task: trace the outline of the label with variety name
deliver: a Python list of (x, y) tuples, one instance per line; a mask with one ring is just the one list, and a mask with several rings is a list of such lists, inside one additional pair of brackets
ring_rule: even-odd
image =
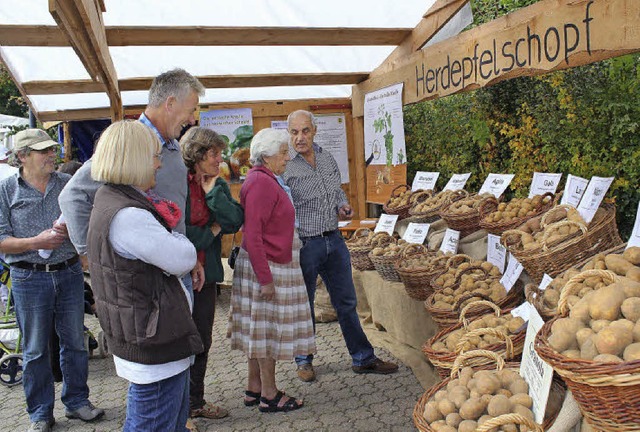
[(439, 172), (429, 172), (419, 171), (415, 174), (412, 186), (412, 192), (420, 189), (427, 190), (434, 190), (437, 180), (440, 174)]
[(549, 275), (545, 273), (546, 274), (544, 274), (539, 286), (539, 290), (544, 291), (549, 285), (553, 280), (553, 278)]
[(430, 225), (429, 223), (416, 223), (412, 222), (408, 224), (408, 225), (402, 238), (409, 243), (419, 244), (423, 244), (429, 231)]
[(447, 253), (451, 253), (456, 254), (458, 249), (458, 245), (460, 234), (460, 232), (452, 229), (447, 228), (443, 239), (440, 247), (440, 251)]
[(504, 286), (507, 292), (512, 288), (518, 279), (523, 270), (523, 267), (511, 253), (509, 253), (509, 258), (508, 262), (507, 267), (501, 279), (500, 278), (500, 283)]
[(532, 308), (535, 311), (535, 307), (530, 303), (526, 301), (511, 311), (511, 315), (515, 317), (520, 317), (526, 322), (528, 322), (530, 318)]
[(590, 223), (614, 179), (614, 177), (605, 178), (593, 176), (589, 182), (577, 208), (578, 211), (587, 224)]
[(392, 236), (397, 221), (399, 216), (400, 215), (394, 215), (382, 214), (379, 219), (377, 224), (374, 230), (375, 233), (382, 232), (386, 232)]
[(529, 197), (530, 199), (536, 195), (542, 195), (548, 192), (555, 194), (556, 191), (562, 176), (562, 173), (544, 173), (534, 172), (533, 178), (530, 190)]
[(630, 238), (627, 245), (627, 248), (635, 246), (636, 247), (640, 246), (640, 202), (639, 204), (635, 221), (634, 227)]
[(501, 273), (504, 273), (506, 254), (507, 251), (505, 247), (500, 244), (500, 236), (492, 234), (488, 234), (487, 245), (487, 261), (494, 265), (499, 269)]
[(463, 189), (471, 174), (472, 173), (466, 173), (462, 174), (454, 174), (450, 179), (446, 185), (443, 190), (450, 190), (454, 191)]
[(552, 384), (553, 368), (540, 358), (534, 349), (534, 343), (535, 337), (539, 330), (543, 326), (544, 322), (535, 308), (531, 308), (529, 316), (529, 323), (527, 329), (520, 368), (520, 374), (529, 385), (529, 395), (533, 401), (532, 409), (536, 422), (541, 424), (543, 420), (545, 412), (550, 389)]
[(498, 198), (502, 195), (511, 182), (515, 175), (513, 174), (500, 174), (490, 173), (478, 193), (481, 194), (486, 193), (490, 193)]
[(560, 203), (577, 207), (581, 199), (589, 180), (569, 174), (566, 182), (562, 198)]

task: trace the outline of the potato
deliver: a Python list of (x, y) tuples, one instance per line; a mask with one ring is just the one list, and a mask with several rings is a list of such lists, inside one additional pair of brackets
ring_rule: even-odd
[(458, 428), (458, 432), (475, 432), (478, 426), (476, 421), (470, 420), (464, 420), (459, 424)]
[(640, 265), (640, 247), (629, 247), (623, 252), (622, 256), (623, 258), (632, 264), (636, 266)]
[(469, 391), (465, 386), (457, 386), (449, 391), (449, 400), (453, 402), (458, 410), (460, 407), (470, 396)]
[(522, 393), (514, 395), (509, 399), (512, 404), (517, 404), (530, 408), (532, 407), (532, 398), (527, 394)]
[(635, 267), (635, 266), (631, 268), (626, 272), (625, 277), (632, 280), (633, 281), (639, 282), (640, 280), (640, 267)]
[(565, 330), (559, 330), (554, 332), (549, 336), (548, 341), (551, 347), (558, 352), (561, 352), (577, 348), (578, 347), (575, 335), (574, 333), (571, 333)]
[(447, 399), (443, 399), (438, 402), (438, 408), (440, 412), (443, 416), (447, 416), (447, 415), (456, 411), (457, 409), (456, 405), (451, 401)]
[(557, 320), (552, 324), (551, 334), (558, 333), (561, 331), (565, 331), (570, 334), (575, 335), (579, 329), (585, 327), (585, 324), (579, 320), (571, 318), (561, 318)]
[(481, 394), (492, 394), (500, 388), (501, 388), (501, 382), (495, 375), (492, 371), (479, 371), (473, 376), (476, 380), (476, 387), (477, 391)]
[(487, 407), (487, 411), (489, 415), (496, 417), (500, 415), (510, 413), (512, 408), (508, 397), (502, 394), (498, 394), (493, 396), (489, 402)]
[(501, 381), (503, 387), (508, 387), (510, 383), (519, 378), (519, 374), (515, 371), (510, 369), (504, 369), (502, 370), (497, 372), (496, 374)]
[(439, 420), (435, 422), (430, 424), (430, 426), (434, 431), (438, 432), (442, 430), (442, 428), (447, 427), (445, 420)]
[(524, 406), (519, 404), (515, 404), (513, 407), (513, 411), (515, 414), (519, 414), (526, 418), (530, 419), (530, 420), (534, 421), (534, 416), (532, 410)]
[(629, 332), (633, 332), (633, 330), (635, 323), (627, 319), (620, 319), (615, 321), (611, 322), (610, 326), (613, 327), (619, 327), (624, 329)]
[(578, 359), (581, 358), (581, 351), (576, 349), (570, 349), (572, 350), (567, 350), (561, 353), (566, 357), (574, 359)]
[(528, 385), (524, 379), (520, 378), (519, 378), (515, 380), (509, 385), (509, 390), (511, 391), (513, 395), (516, 395), (520, 393), (528, 394), (528, 389), (529, 391)]
[(478, 425), (481, 425), (487, 421), (491, 420), (493, 417), (487, 414), (486, 414), (482, 416), (478, 419)]
[(423, 416), (428, 423), (432, 423), (438, 420), (444, 419), (438, 408), (438, 403), (435, 401), (429, 401), (426, 405), (423, 414)]
[(485, 408), (485, 404), (478, 398), (470, 398), (465, 402), (461, 405), (459, 412), (460, 416), (465, 420), (477, 420), (483, 413)]
[(623, 359), (626, 361), (640, 360), (640, 343), (636, 342), (629, 345), (625, 348), (623, 355)]
[(590, 326), (594, 332), (598, 333), (605, 328), (607, 328), (611, 323), (611, 321), (607, 320), (593, 320), (590, 322)]
[(435, 393), (434, 398), (435, 401), (438, 402), (447, 398), (448, 394), (446, 390), (442, 389)]
[(585, 296), (577, 302), (571, 309), (569, 315), (571, 318), (579, 320), (584, 323), (588, 322), (590, 318), (590, 311), (589, 313), (590, 303), (589, 296)]
[(520, 317), (513, 317), (515, 318), (511, 319), (507, 322), (507, 328), (510, 334), (513, 334), (517, 332), (525, 323), (525, 321)]
[(638, 321), (635, 325), (632, 332), (634, 342), (640, 342), (640, 321)]
[(627, 298), (634, 297), (640, 297), (640, 281), (634, 280), (625, 277), (619, 279), (618, 284), (622, 285), (624, 291)]
[(579, 346), (580, 348), (584, 344), (586, 340), (592, 337), (595, 333), (591, 328), (587, 327), (580, 329), (576, 334), (576, 339)]
[(630, 321), (637, 322), (640, 318), (640, 297), (631, 297), (624, 300), (621, 306), (621, 311), (624, 317)]
[(617, 356), (609, 354), (599, 354), (598, 356), (594, 357), (594, 361), (598, 362), (607, 363), (619, 363), (623, 362), (623, 359)]
[(605, 262), (608, 269), (612, 271), (621, 276), (625, 276), (627, 271), (635, 265), (632, 264), (620, 255), (614, 254), (610, 254), (605, 256)]
[(633, 336), (632, 333), (621, 327), (615, 326), (611, 326), (606, 328), (594, 336), (594, 343), (599, 353), (603, 354), (620, 355), (627, 345), (631, 344), (633, 340)]
[(596, 319), (617, 320), (620, 314), (620, 307), (626, 297), (623, 287), (620, 284), (614, 283), (598, 290), (595, 293), (590, 299), (589, 312), (592, 319)]
[(462, 422), (462, 418), (460, 416), (456, 411), (455, 413), (451, 413), (446, 416), (446, 421), (447, 425), (456, 428), (458, 428), (459, 424)]
[(581, 346), (580, 353), (580, 358), (587, 360), (591, 360), (599, 354), (594, 341), (595, 336), (585, 340)]

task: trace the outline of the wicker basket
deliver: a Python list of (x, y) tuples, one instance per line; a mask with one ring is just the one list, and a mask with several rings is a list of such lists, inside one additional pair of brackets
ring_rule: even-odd
[[(423, 414), (427, 403), (438, 391), (445, 388), (448, 384), (458, 373), (461, 367), (465, 366), (469, 360), (479, 356), (485, 357), (491, 360), (494, 364), (489, 365), (485, 363), (480, 366), (470, 366), (475, 370), (486, 370), (495, 369), (500, 370), (506, 368), (519, 372), (519, 363), (505, 363), (503, 359), (493, 352), (485, 350), (475, 350), (459, 355), (455, 362), (450, 377), (444, 380), (427, 390), (418, 400), (414, 408), (412, 418), (417, 429), (422, 432), (435, 432), (424, 418)], [(536, 431), (547, 430), (554, 422), (560, 410), (561, 403), (554, 404), (550, 403), (547, 407), (547, 411), (542, 425), (537, 425)], [(494, 427), (504, 424), (503, 421), (520, 422), (521, 420), (512, 414), (505, 415), (489, 420), (496, 423), (485, 422), (481, 427), (487, 424)], [(565, 390), (561, 383), (554, 379), (550, 395), (564, 399)], [(532, 424), (526, 425), (531, 428)]]
[(444, 200), (444, 202), (439, 205), (432, 207), (427, 211), (423, 211), (421, 212), (416, 210), (417, 205), (428, 199), (436, 196), (437, 194), (428, 196), (425, 194), (417, 194), (413, 204), (409, 211), (410, 216), (407, 220), (412, 222), (421, 223), (430, 223), (440, 219), (439, 211), (446, 205), (450, 203), (467, 197), (469, 193), (463, 190), (458, 191), (442, 191), (438, 194), (446, 194), (450, 196)]
[(550, 191), (542, 195), (544, 200), (545, 197), (550, 197), (549, 201), (545, 203), (544, 201), (535, 209), (533, 214), (522, 217), (512, 219), (506, 222), (491, 222), (487, 221), (487, 217), (493, 213), (486, 214), (481, 208), (481, 210), (485, 215), (479, 223), (480, 228), (484, 229), (493, 234), (499, 235), (508, 230), (519, 227), (527, 221), (544, 213), (553, 207), (555, 196)]
[(488, 197), (484, 198), (477, 198), (482, 200), (478, 207), (473, 209), (470, 211), (462, 214), (449, 212), (452, 202), (443, 207), (439, 213), (441, 218), (445, 220), (449, 228), (460, 231), (460, 239), (480, 229), (480, 221), (485, 215), (494, 211), (498, 205), (498, 200), (494, 197)]
[[(461, 296), (453, 306), (453, 309), (444, 309), (435, 307), (435, 293), (429, 296), (425, 303), (426, 310), (431, 314), (432, 318), (441, 330), (454, 325), (458, 322), (461, 307), (463, 303), (473, 298), (476, 298), (495, 303), (501, 309), (514, 308), (521, 304), (524, 299), (524, 289), (522, 281), (518, 280), (502, 299), (495, 301), (486, 295), (479, 293), (471, 293)], [(483, 305), (471, 307), (467, 313), (468, 318), (474, 318), (486, 313), (487, 307)], [(480, 267), (473, 266), (468, 269), (475, 269)]]
[[(431, 281), (434, 275), (440, 272), (442, 268), (450, 257), (445, 255), (437, 256), (436, 252), (428, 251), (426, 247), (419, 245), (423, 248), (418, 252), (412, 253), (412, 249), (405, 249), (405, 255), (395, 265), (396, 270), (405, 287), (407, 293), (412, 299), (423, 301), (427, 299), (433, 292), (431, 285)], [(432, 266), (425, 268), (410, 270), (403, 269), (401, 265), (403, 259), (406, 259), (417, 254), (423, 254), (431, 256), (435, 261)]]
[[(623, 243), (618, 233), (615, 217), (615, 206), (608, 204), (602, 206), (603, 212), (599, 213), (589, 225), (586, 233), (553, 246), (543, 245), (542, 249), (527, 251), (519, 250), (512, 245), (506, 244), (509, 250), (523, 266), (529, 275), (536, 283), (540, 283), (545, 272), (553, 277), (558, 275), (569, 268), (603, 251), (619, 245)], [(507, 233), (503, 233), (504, 240)]]
[(640, 360), (620, 363), (601, 363), (590, 360), (576, 359), (569, 358), (555, 351), (548, 342), (552, 324), (560, 317), (546, 322), (537, 335), (534, 344), (536, 352), (561, 376), (571, 391), (583, 415), (596, 431), (640, 431)]
[[(375, 267), (369, 257), (369, 253), (374, 247), (386, 245), (395, 240), (387, 232), (378, 232), (380, 233), (370, 234), (370, 240), (368, 244), (364, 245), (359, 245), (347, 244), (351, 257), (351, 263), (353, 267), (360, 271), (375, 270)], [(358, 231), (354, 235), (355, 238)]]
[[(462, 338), (455, 352), (447, 351), (435, 351), (432, 347), (436, 342), (445, 340), (449, 334), (463, 327), (466, 329), (470, 322), (466, 317), (466, 313), (470, 306), (478, 306), (480, 304), (492, 307), (497, 318), (503, 314), (508, 314), (513, 309), (508, 309), (501, 311), (494, 303), (482, 300), (470, 303), (461, 311), (458, 324), (442, 330), (426, 342), (422, 348), (423, 352), (427, 358), (435, 367), (441, 378), (445, 378), (449, 376), (455, 360), (458, 355), (463, 352), (463, 342)], [(490, 345), (484, 349), (494, 352), (511, 361), (519, 361), (523, 350), (526, 329), (523, 329), (515, 335), (507, 335), (495, 329), (484, 328), (468, 332), (464, 337), (469, 338), (477, 335), (491, 333), (498, 337), (502, 338), (503, 342)], [(480, 357), (472, 360), (470, 365), (476, 366), (488, 363), (486, 357)], [(471, 322), (475, 321), (486, 315), (485, 313), (474, 318)]]
[(402, 251), (412, 245), (406, 244), (400, 254), (392, 256), (379, 256), (373, 255), (373, 251), (369, 252), (369, 258), (373, 264), (376, 271), (381, 275), (382, 279), (393, 282), (402, 282), (396, 268), (395, 264), (402, 258)]
[(406, 191), (411, 190), (410, 185), (402, 184), (397, 186), (392, 190), (391, 195), (388, 201), (383, 206), (383, 212), (387, 214), (394, 215), (399, 215), (398, 220), (400, 220), (409, 217), (409, 211), (412, 205), (413, 205), (410, 200), (407, 204), (398, 207), (392, 208), (388, 206), (392, 199), (399, 196)]

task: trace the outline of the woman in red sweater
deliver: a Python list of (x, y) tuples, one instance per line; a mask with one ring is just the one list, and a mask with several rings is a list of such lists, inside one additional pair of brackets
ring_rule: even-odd
[(244, 402), (248, 406), (258, 405), (261, 412), (289, 411), (301, 408), (304, 401), (287, 396), (277, 388), (275, 380), (275, 360), (291, 360), (297, 355), (315, 353), (315, 341), (307, 294), (299, 262), (300, 241), (295, 228), (295, 212), (288, 189), (279, 177), (284, 171), (287, 163), (290, 159), (287, 131), (267, 128), (257, 133), (251, 144), (251, 161), (254, 166), (248, 173), (240, 194), (245, 213), (242, 247), (237, 259), (234, 273), (231, 304), (231, 345), (233, 349), (242, 350), (248, 357), (248, 381)]

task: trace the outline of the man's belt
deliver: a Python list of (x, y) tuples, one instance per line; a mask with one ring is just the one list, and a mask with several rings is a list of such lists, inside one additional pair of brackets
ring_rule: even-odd
[(32, 263), (24, 261), (20, 261), (12, 263), (10, 265), (18, 268), (32, 270), (48, 272), (53, 272), (65, 269), (78, 262), (80, 257), (76, 255), (71, 258), (62, 262), (57, 263), (53, 264), (48, 264)]
[(300, 238), (306, 240), (312, 239), (330, 236), (331, 235), (339, 232), (338, 231), (336, 228), (336, 230), (326, 231), (318, 235), (310, 236), (306, 236)]

